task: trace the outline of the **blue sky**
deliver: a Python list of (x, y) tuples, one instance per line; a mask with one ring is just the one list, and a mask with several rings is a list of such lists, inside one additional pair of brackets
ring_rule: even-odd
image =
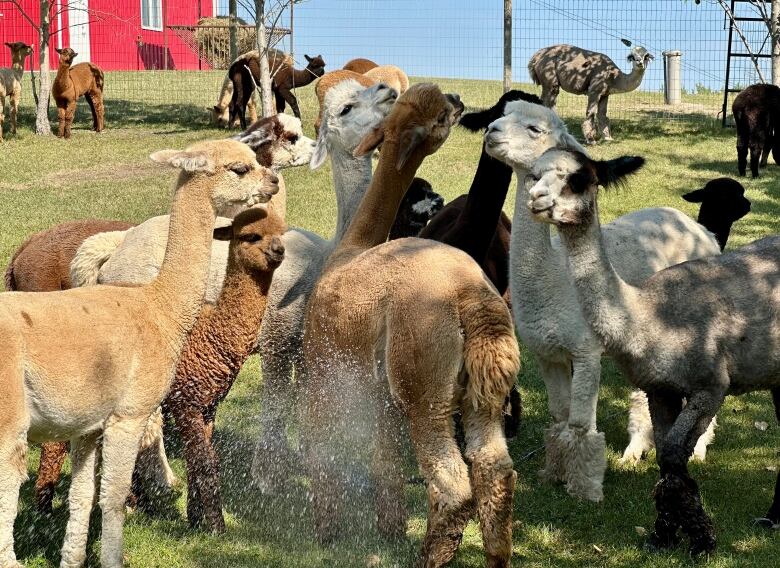
[[(393, 63), (415, 76), (497, 79), (502, 78), (503, 44), (503, 0), (307, 0), (295, 7), (295, 59), (303, 62), (303, 54), (322, 54), (331, 70), (354, 57), (367, 57), (381, 63)], [(656, 57), (643, 82), (642, 89), (661, 90), (663, 74), (661, 51), (675, 49), (683, 51), (683, 87), (692, 90), (698, 85), (715, 90), (723, 88), (727, 35), (722, 11), (710, 0), (704, 0), (700, 6), (686, 0), (514, 0), (513, 31), (513, 77), (515, 81), (528, 81), (527, 61), (536, 49), (556, 43), (569, 43), (608, 54), (624, 70), (630, 69), (625, 59), (628, 51), (619, 41), (623, 36), (648, 48)], [(756, 80), (744, 59), (734, 71), (737, 81), (748, 84)], [(756, 49), (762, 44), (764, 34), (758, 27), (751, 35)]]

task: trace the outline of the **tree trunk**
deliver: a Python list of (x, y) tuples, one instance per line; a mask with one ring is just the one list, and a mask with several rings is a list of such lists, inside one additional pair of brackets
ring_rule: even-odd
[(40, 89), (36, 112), (36, 121), (35, 132), (39, 135), (51, 135), (51, 127), (48, 115), (51, 84), (49, 56), (50, 26), (50, 19), (49, 0), (40, 0), (40, 24), (39, 43), (38, 47), (39, 51), (39, 65)]
[(237, 0), (229, 0), (229, 30), (230, 54), (230, 62), (235, 61), (239, 54), (238, 52), (237, 33)]
[(780, 0), (772, 0), (771, 5), (770, 31), (772, 42), (772, 83), (777, 86), (780, 86), (780, 4)]
[(261, 107), (263, 117), (268, 117), (276, 114), (275, 109), (275, 104), (271, 86), (271, 80), (267, 54), (268, 54), (268, 44), (265, 23), (265, 0), (255, 0), (256, 27), (257, 47), (260, 57), (260, 92), (262, 104)]
[(504, 59), (503, 82), (503, 89), (504, 93), (508, 92), (511, 88), (512, 76), (512, 0), (504, 0)]

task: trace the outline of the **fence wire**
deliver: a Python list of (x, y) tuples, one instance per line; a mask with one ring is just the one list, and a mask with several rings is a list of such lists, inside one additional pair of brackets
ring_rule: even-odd
[[(541, 88), (531, 84), (527, 64), (533, 53), (545, 46), (564, 43), (607, 54), (623, 72), (629, 72), (628, 49), (621, 42), (622, 37), (646, 48), (655, 56), (637, 90), (610, 97), (609, 115), (613, 119), (631, 120), (649, 117), (714, 122), (722, 108), (728, 43), (728, 22), (716, 1), (648, 0), (514, 0), (513, 17), (512, 74), (515, 87), (539, 93)], [(207, 108), (214, 104), (231, 58), (227, 0), (52, 0), (58, 10), (52, 22), (52, 48), (70, 45), (83, 54), (76, 62), (88, 59), (104, 69), (107, 116), (118, 125), (182, 117), (182, 121), (208, 121)], [(414, 80), (440, 80), (451, 89), (467, 88), (470, 107), (491, 104), (501, 92), (503, 69), (503, 0), (304, 0), (282, 14), (274, 40), (279, 48), (292, 53), (299, 69), (306, 66), (304, 55), (323, 55), (327, 70), (335, 70), (354, 57), (365, 57), (382, 64), (396, 64)], [(0, 42), (37, 41), (35, 30), (12, 3), (0, 0)], [(682, 51), (682, 96), (680, 105), (665, 105), (663, 51)], [(252, 1), (240, 0), (238, 16), (244, 21), (237, 34), (239, 51), (249, 50), (254, 40)], [(750, 58), (732, 58), (730, 86), (740, 88), (759, 81)], [(741, 23), (754, 52), (767, 54), (771, 49), (763, 22)], [(561, 93), (557, 111), (568, 117), (584, 116), (586, 97)], [(755, 16), (755, 8), (747, 2), (736, 2), (736, 15)], [(22, 113), (32, 114), (29, 81), (26, 77)], [(21, 0), (21, 4), (36, 20), (38, 0)], [(310, 86), (297, 89), (304, 103), (314, 101)], [(10, 66), (10, 51), (1, 45), (0, 66)], [(737, 34), (733, 34), (732, 51), (745, 52)], [(759, 60), (767, 81), (770, 76), (770, 59)], [(89, 116), (85, 105), (81, 104), (77, 120)], [(52, 71), (56, 72), (57, 56), (52, 52)], [(37, 57), (26, 66), (37, 68)]]

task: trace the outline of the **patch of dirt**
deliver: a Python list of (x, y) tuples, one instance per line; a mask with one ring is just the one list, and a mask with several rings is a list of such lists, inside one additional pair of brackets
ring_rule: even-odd
[(147, 177), (160, 172), (161, 168), (156, 164), (150, 161), (130, 164), (116, 164), (95, 166), (87, 168), (68, 170), (59, 170), (46, 175), (39, 181), (46, 185), (77, 184), (86, 180), (92, 181), (111, 182), (143, 177)]

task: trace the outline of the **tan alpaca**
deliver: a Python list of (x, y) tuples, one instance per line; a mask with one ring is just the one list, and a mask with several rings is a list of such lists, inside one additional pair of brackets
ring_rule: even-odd
[(381, 65), (364, 72), (365, 76), (377, 82), (382, 82), (395, 89), (399, 94), (403, 94), (409, 87), (409, 79), (405, 72), (400, 68), (394, 65)]
[[(345, 487), (341, 464), (355, 460), (355, 437), (370, 431), (374, 449), (372, 463), (379, 533), (389, 538), (405, 535), (406, 512), (404, 504), (400, 420), (408, 419), (416, 456), (428, 485), (428, 526), (418, 566), (437, 567), (446, 564), (457, 550), (466, 523), (478, 510), (489, 567), (507, 567), (511, 553), (511, 517), (515, 475), (502, 430), (502, 406), (519, 369), (519, 354), (509, 311), (478, 265), (465, 253), (435, 241), (407, 238), (385, 243), (399, 205), (424, 157), (438, 150), (464, 106), (456, 97), (443, 95), (434, 84), (417, 84), (400, 97), (383, 125), (371, 132), (354, 151), (359, 156), (382, 144), (381, 157), (371, 184), (340, 244), (334, 250), (310, 299), (304, 331), (304, 352), (307, 383), (303, 437), (307, 463), (310, 468), (317, 535), (324, 542), (336, 537)], [(470, 473), (453, 435), (452, 413), (459, 407), (463, 416)]]
[(15, 134), (17, 127), (17, 118), (18, 106), (21, 95), (21, 86), (24, 70), (24, 64), (25, 58), (33, 52), (32, 47), (22, 42), (6, 43), (6, 46), (10, 48), (12, 55), (12, 68), (0, 68), (0, 141), (3, 141), (3, 126), (5, 107), (5, 99), (7, 95), (10, 99), (10, 111), (11, 133)]
[(101, 565), (106, 568), (121, 567), (124, 508), (136, 455), (146, 422), (168, 390), (182, 346), (199, 313), (206, 284), (215, 215), (230, 215), (252, 204), (268, 201), (277, 190), (275, 174), (257, 164), (253, 150), (236, 141), (225, 140), (194, 144), (185, 151), (163, 150), (151, 155), (154, 161), (182, 169), (172, 205), (168, 246), (159, 276), (148, 285), (137, 287), (96, 286), (56, 292), (0, 294), (0, 567), (18, 567), (13, 550), (13, 523), (16, 515), (19, 487), (26, 474), (26, 441), (71, 440), (73, 471), (69, 497), (70, 511), (60, 565), (64, 567), (81, 566), (85, 560), (89, 515), (95, 497), (96, 440), (102, 433), (100, 503), (102, 511)]
[(52, 88), (52, 94), (57, 106), (59, 126), (58, 131), (58, 137), (71, 138), (71, 128), (75, 113), (78, 98), (84, 96), (91, 110), (93, 119), (93, 129), (97, 132), (101, 132), (104, 127), (104, 104), (103, 99), (104, 77), (102, 70), (92, 63), (81, 63), (71, 67), (73, 61), (78, 54), (72, 49), (68, 47), (56, 50), (60, 57), (58, 69)]

